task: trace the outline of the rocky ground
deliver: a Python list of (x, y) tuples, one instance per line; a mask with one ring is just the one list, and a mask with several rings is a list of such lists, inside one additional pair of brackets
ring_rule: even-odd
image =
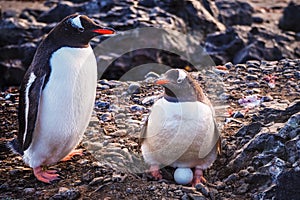
[(1, 93), (1, 155), (1, 182), (0, 189), (2, 198), (33, 198), (72, 199), (179, 199), (272, 199), (295, 199), (299, 198), (300, 154), (300, 103), (299, 99), (300, 93), (300, 60), (285, 60), (270, 62), (249, 61), (245, 64), (234, 65), (228, 62), (225, 67), (214, 67), (203, 72), (197, 72), (191, 73), (205, 88), (209, 88), (209, 84), (217, 77), (221, 88), (206, 90), (212, 100), (222, 102), (217, 109), (219, 118), (224, 120), (218, 123), (223, 124), (222, 133), (222, 153), (212, 167), (204, 173), (208, 184), (200, 184), (195, 187), (176, 185), (172, 178), (173, 169), (168, 167), (163, 169), (164, 180), (154, 181), (145, 172), (145, 166), (141, 158), (138, 139), (143, 118), (149, 114), (149, 109), (155, 100), (162, 92), (162, 88), (151, 84), (151, 77), (143, 81), (137, 82), (125, 82), (100, 80), (98, 86), (94, 114), (81, 146), (86, 149), (82, 157), (76, 157), (70, 161), (60, 163), (51, 167), (60, 170), (61, 179), (50, 185), (36, 181), (30, 168), (24, 166), (20, 156), (11, 153), (4, 145), (17, 131), (17, 118), (18, 92), (17, 88), (11, 88)]
[[(156, 5), (156, 1), (147, 0), (139, 1), (103, 1), (99, 4), (92, 1), (77, 0), (72, 3), (68, 1), (27, 2), (1, 1), (1, 21), (0, 44), (0, 86), (2, 90), (0, 97), (0, 199), (172, 199), (299, 199), (300, 193), (300, 127), (300, 77), (299, 42), (299, 31), (292, 25), (281, 23), (283, 27), (288, 27), (286, 32), (279, 29), (278, 24), (289, 1), (277, 0), (272, 3), (263, 1), (253, 0), (248, 4), (236, 3), (243, 9), (238, 11), (239, 15), (227, 15), (239, 9), (232, 4), (227, 4), (217, 0), (215, 4), (180, 3), (175, 4), (170, 1)], [(77, 156), (66, 162), (61, 162), (51, 167), (59, 171), (61, 179), (51, 184), (45, 184), (37, 181), (33, 175), (32, 170), (23, 164), (21, 157), (11, 153), (5, 144), (17, 133), (18, 88), (10, 85), (18, 85), (26, 68), (30, 64), (32, 56), (40, 40), (56, 23), (62, 16), (71, 12), (82, 12), (120, 31), (133, 28), (153, 25), (172, 29), (187, 33), (194, 32), (193, 38), (198, 40), (200, 45), (204, 46), (217, 65), (191, 72), (194, 78), (199, 81), (216, 107), (218, 123), (222, 134), (222, 153), (212, 167), (205, 172), (206, 184), (200, 184), (195, 187), (176, 185), (172, 177), (173, 169), (169, 167), (162, 169), (164, 180), (154, 181), (145, 171), (146, 167), (141, 157), (139, 142), (139, 135), (144, 119), (149, 113), (152, 104), (162, 92), (162, 88), (152, 84), (153, 73), (141, 81), (118, 81), (121, 75), (133, 66), (151, 61), (164, 60), (165, 65), (188, 68), (186, 62), (163, 52), (148, 51), (133, 52), (121, 56), (109, 67), (110, 71), (105, 72), (104, 77), (117, 80), (99, 80), (93, 116), (80, 147), (85, 149), (83, 157)], [(189, 47), (174, 43), (180, 52), (190, 52)], [(116, 55), (110, 54), (100, 59), (110, 59)], [(296, 15), (286, 21), (292, 22)], [(92, 44), (96, 45), (99, 40), (94, 40)], [(202, 24), (195, 23), (200, 20)]]

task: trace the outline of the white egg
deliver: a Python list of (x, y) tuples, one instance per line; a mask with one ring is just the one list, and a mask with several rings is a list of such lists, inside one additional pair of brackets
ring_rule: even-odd
[(185, 185), (190, 183), (193, 179), (193, 173), (191, 169), (189, 168), (177, 168), (174, 173), (174, 180), (175, 180), (177, 184)]

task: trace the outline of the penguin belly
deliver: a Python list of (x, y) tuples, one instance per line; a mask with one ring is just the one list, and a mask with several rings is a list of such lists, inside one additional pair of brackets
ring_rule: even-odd
[[(214, 123), (212, 109), (208, 106), (200, 102), (169, 102), (164, 99), (159, 99), (153, 107), (149, 117), (146, 137), (142, 147), (142, 152), (146, 162), (152, 165), (160, 165), (158, 164), (169, 165), (175, 167), (194, 167), (197, 165), (202, 165), (213, 150), (218, 138), (214, 136)], [(216, 159), (214, 158), (209, 158), (213, 161), (211, 163)]]
[(47, 83), (42, 92), (38, 112), (38, 117), (33, 135), (32, 143), (24, 153), (24, 160), (30, 167), (34, 168), (43, 165), (50, 165), (56, 163), (66, 156), (78, 145), (89, 122), (93, 109), (96, 92), (97, 78), (97, 66), (95, 57), (92, 49), (90, 46), (87, 48), (78, 48), (62, 47), (55, 52), (50, 59), (51, 72)]

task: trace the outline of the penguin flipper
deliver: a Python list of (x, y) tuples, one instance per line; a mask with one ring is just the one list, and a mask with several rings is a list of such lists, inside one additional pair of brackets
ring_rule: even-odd
[(19, 128), (18, 141), (21, 148), (23, 152), (29, 147), (31, 143), (36, 122), (41, 94), (44, 87), (45, 83), (46, 74), (42, 75), (35, 75), (33, 71), (32, 73), (27, 73), (20, 91), (19, 112)]
[(146, 138), (147, 136), (148, 118), (148, 116), (145, 121), (145, 123), (142, 128), (140, 134), (139, 141), (139, 145), (140, 147)]
[[(139, 137), (139, 146), (141, 146), (144, 141), (147, 137), (147, 132), (148, 124), (149, 116), (152, 114), (150, 113), (144, 120), (145, 123), (144, 124), (142, 127)], [(156, 101), (164, 97), (162, 96), (164, 95), (160, 95), (156, 100)]]
[(221, 155), (222, 147), (221, 142), (222, 144), (222, 137), (219, 131), (217, 126), (216, 121), (214, 122), (215, 126), (215, 134), (218, 138), (216, 145), (216, 147), (218, 155)]
[(203, 148), (203, 145), (199, 146), (199, 158), (204, 158), (204, 159), (211, 156), (212, 155), (220, 155), (222, 150), (221, 145), (222, 140), (217, 124), (215, 120), (213, 122), (214, 129), (213, 133), (210, 134), (213, 134), (209, 136), (212, 138), (208, 139), (212, 142), (210, 143), (206, 143), (209, 145), (205, 147), (207, 148)]

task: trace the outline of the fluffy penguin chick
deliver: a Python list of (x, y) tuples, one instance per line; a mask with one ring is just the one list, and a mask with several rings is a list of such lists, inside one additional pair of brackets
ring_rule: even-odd
[(98, 35), (109, 34), (113, 34), (115, 31), (109, 28), (105, 28), (97, 24), (86, 16), (74, 14), (69, 16), (64, 19), (56, 26), (53, 29), (41, 43), (36, 52), (31, 65), (27, 71), (24, 77), (20, 92), (19, 111), (19, 130), (18, 137), (11, 142), (11, 148), (22, 155), (24, 162), (32, 168), (37, 179), (43, 182), (48, 183), (59, 178), (55, 170), (45, 170), (44, 167), (56, 163), (69, 154), (79, 143), (88, 124), (93, 108), (96, 91), (97, 75), (97, 66), (94, 54), (89, 42), (92, 38)]
[(165, 166), (169, 165), (173, 167), (190, 168), (195, 168), (192, 186), (206, 179), (203, 178), (203, 171), (212, 165), (220, 151), (220, 137), (214, 119), (214, 111), (210, 102), (203, 92), (199, 84), (189, 75), (184, 70), (178, 69), (171, 69), (161, 76), (155, 83), (163, 86), (165, 90), (164, 96), (155, 103), (152, 108), (141, 137), (142, 143), (141, 149), (145, 162), (149, 164), (152, 175), (157, 179), (161, 179), (162, 177), (159, 170), (161, 166)]

